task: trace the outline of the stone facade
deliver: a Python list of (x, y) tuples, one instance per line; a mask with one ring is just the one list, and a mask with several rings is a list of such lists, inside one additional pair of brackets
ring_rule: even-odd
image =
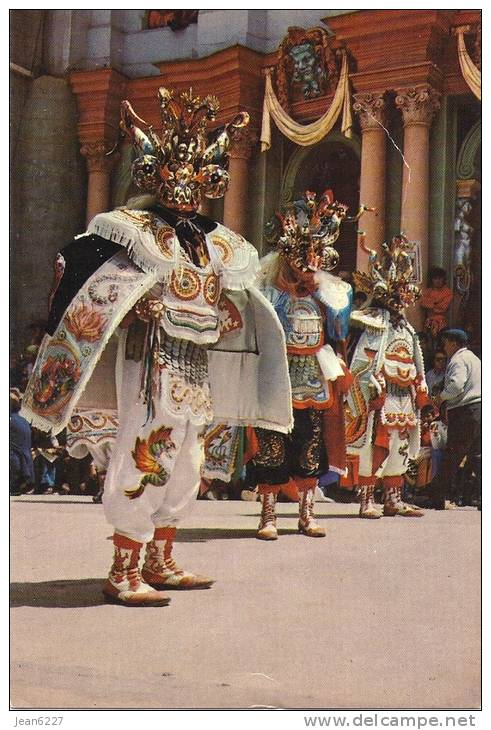
[[(84, 228), (86, 218), (123, 202), (130, 189), (131, 152), (125, 146), (110, 160), (105, 153), (116, 143), (120, 101), (129, 97), (137, 113), (158, 129), (157, 88), (162, 85), (218, 95), (222, 107), (216, 123), (221, 125), (241, 109), (249, 112), (252, 121), (246, 135), (231, 153), (232, 183), (224, 201), (206, 202), (206, 213), (242, 232), (264, 253), (263, 227), (279, 206), (287, 187), (291, 196), (301, 192), (298, 186), (316, 184), (314, 171), (295, 164), (305, 156), (273, 126), (271, 150), (262, 154), (258, 142), (262, 117), (265, 69), (279, 65), (281, 43), (292, 31), (295, 38), (308, 29), (320, 26), (329, 55), (326, 68), (331, 74), (344, 50), (348, 53), (354, 125), (350, 141), (336, 127), (304, 160), (316, 159), (315, 169), (324, 170), (327, 186), (353, 192), (352, 207), (360, 201), (377, 209), (362, 219), (368, 242), (375, 247), (401, 230), (421, 242), (423, 274), (430, 265), (444, 265), (452, 279), (452, 240), (459, 148), (481, 113), (460, 72), (453, 28), (466, 24), (473, 31), (479, 24), (479, 11), (429, 10), (199, 10), (198, 21), (177, 32), (168, 27), (145, 30), (145, 10), (76, 10), (12, 11), (11, 118), (12, 212), (11, 219), (13, 340), (23, 342), (29, 320), (43, 310), (50, 279), (50, 261), (57, 247)], [(319, 93), (290, 97), (287, 112), (303, 125), (319, 118), (332, 101), (333, 84), (321, 84)], [(342, 244), (351, 249), (344, 261), (363, 266), (364, 261), (353, 237)], [(480, 232), (474, 223), (474, 239)]]

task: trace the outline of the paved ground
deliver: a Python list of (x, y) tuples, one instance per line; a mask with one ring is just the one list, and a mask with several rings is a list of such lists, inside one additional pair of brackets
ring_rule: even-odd
[(12, 498), (11, 503), (12, 546), (11, 551), (12, 610), (11, 617), (11, 701), (14, 708), (238, 708), (261, 707), (308, 708), (477, 708), (480, 704), (480, 513), (473, 509), (427, 513), (423, 519), (387, 518), (373, 522), (356, 519), (356, 505), (322, 504), (317, 507), (329, 537), (313, 540), (296, 534), (295, 504), (279, 505), (281, 538), (268, 544), (254, 539), (258, 503), (200, 501), (180, 533), (175, 555), (183, 566), (215, 576), (218, 582), (208, 591), (172, 592), (172, 603), (166, 608), (125, 608), (103, 603), (100, 590), (113, 552), (101, 506), (78, 497)]

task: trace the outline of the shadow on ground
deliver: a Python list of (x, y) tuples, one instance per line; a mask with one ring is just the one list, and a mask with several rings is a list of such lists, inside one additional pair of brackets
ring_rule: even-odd
[(57, 504), (76, 504), (78, 505), (97, 504), (101, 503), (94, 503), (91, 496), (87, 496), (86, 498), (74, 499), (67, 497), (60, 496), (59, 498), (46, 498), (42, 499), (36, 498), (31, 499), (26, 495), (21, 495), (15, 496), (11, 495), (10, 498), (12, 502), (32, 504), (48, 504), (52, 505)]
[[(246, 529), (236, 528), (232, 529), (226, 528), (179, 528), (176, 535), (176, 542), (203, 542), (211, 540), (244, 539), (255, 539), (256, 535), (256, 529), (244, 528)], [(295, 522), (295, 526), (289, 527), (277, 526), (279, 535), (299, 535)], [(358, 518), (358, 515), (318, 515), (315, 520), (334, 519)], [(277, 517), (295, 518), (296, 516), (289, 513), (279, 513)], [(246, 517), (250, 518), (250, 515), (237, 515), (237, 517)]]
[(10, 606), (15, 607), (26, 606), (48, 608), (74, 608), (89, 607), (106, 604), (102, 593), (102, 589), (105, 579), (82, 579), (80, 580), (62, 580), (33, 583), (12, 583), (10, 587)]

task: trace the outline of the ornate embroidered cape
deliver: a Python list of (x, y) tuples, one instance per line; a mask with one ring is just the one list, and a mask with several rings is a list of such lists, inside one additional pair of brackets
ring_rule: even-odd
[[(158, 282), (179, 281), (178, 298), (186, 300), (187, 295), (183, 258), (175, 230), (151, 212), (122, 209), (96, 216), (90, 223), (85, 236), (96, 236), (121, 247), (88, 277), (68, 304), (52, 334), (44, 337), (23, 401), (23, 415), (37, 428), (56, 434), (65, 428), (77, 404), (112, 408), (116, 406), (113, 348), (107, 347), (123, 318), (139, 299)], [(245, 324), (252, 350), (234, 352), (233, 345), (210, 356), (210, 384), (221, 418), (244, 425), (259, 425), (284, 431), (291, 429), (292, 413), (284, 389), (288, 374), (284, 339), (280, 325), (270, 305), (253, 286), (258, 266), (257, 252), (250, 243), (218, 223), (206, 237), (210, 261), (210, 278), (219, 278), (222, 290), (245, 294), (243, 314), (233, 302), (219, 316), (224, 320), (222, 330), (235, 331), (234, 318), (238, 315)], [(249, 398), (236, 399), (238, 391), (230, 388), (232, 382), (240, 385), (242, 396), (249, 388)], [(213, 297), (213, 290), (204, 286), (204, 296)], [(89, 403), (80, 400), (84, 393), (90, 394)], [(226, 374), (225, 382), (221, 374), (222, 368)]]
[[(376, 460), (372, 453), (374, 449), (374, 439), (377, 446), (382, 446), (382, 433), (395, 428), (409, 431), (409, 458), (416, 458), (420, 448), (420, 407), (427, 400), (423, 358), (418, 339), (412, 326), (405, 320), (398, 328), (391, 325), (389, 312), (383, 309), (373, 308), (352, 312), (351, 319), (356, 326), (364, 328), (356, 347), (350, 367), (354, 380), (348, 395), (346, 406), (346, 435), (349, 454), (363, 458)], [(379, 414), (376, 428), (375, 413)]]

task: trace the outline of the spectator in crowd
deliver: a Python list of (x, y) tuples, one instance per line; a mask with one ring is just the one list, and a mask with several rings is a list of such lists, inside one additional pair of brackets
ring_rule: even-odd
[(435, 351), (433, 359), (433, 366), (426, 374), (426, 380), (429, 396), (435, 396), (443, 390), (444, 377), (445, 379), (446, 362), (447, 358), (444, 350), (440, 349)]
[(436, 346), (438, 337), (441, 331), (447, 327), (447, 323), (446, 314), (452, 301), (453, 295), (452, 291), (446, 284), (446, 274), (445, 270), (439, 267), (433, 267), (429, 270), (428, 277), (428, 287), (424, 289), (419, 304), (425, 312), (426, 317), (424, 325), (424, 330), (428, 334), (430, 342), (434, 349)]
[(15, 352), (11, 352), (9, 360), (9, 383), (10, 387), (20, 390), (22, 381), (23, 371), (23, 361), (22, 356)]
[(469, 460), (475, 459), (480, 454), (481, 436), (481, 364), (479, 358), (467, 348), (468, 338), (467, 333), (460, 329), (448, 329), (442, 333), (443, 344), (448, 360), (443, 391), (434, 398), (434, 404), (447, 414), (447, 445), (443, 457), (441, 470), (435, 484), (434, 509), (445, 509), (445, 496), (453, 496), (454, 480), (465, 457)]
[(432, 405), (426, 405), (421, 411), (421, 447), (417, 458), (410, 462), (405, 481), (406, 498), (413, 501), (420, 506), (426, 506), (433, 500), (433, 483), (440, 469), (442, 456), (446, 441), (446, 425), (441, 421), (438, 413)]
[(31, 425), (19, 413), (21, 405), (21, 396), (20, 391), (16, 388), (10, 388), (10, 414), (9, 437), (9, 490), (11, 495), (18, 495), (22, 493), (24, 489), (34, 484), (34, 469), (31, 451)]
[(41, 494), (54, 494), (56, 483), (56, 463), (63, 451), (56, 437), (44, 433), (35, 429), (33, 434), (35, 467), (37, 473), (36, 486), (32, 489), (30, 493)]
[(27, 380), (30, 377), (36, 360), (38, 350), (37, 345), (31, 344), (26, 347), (23, 359), (24, 365), (24, 369)]

